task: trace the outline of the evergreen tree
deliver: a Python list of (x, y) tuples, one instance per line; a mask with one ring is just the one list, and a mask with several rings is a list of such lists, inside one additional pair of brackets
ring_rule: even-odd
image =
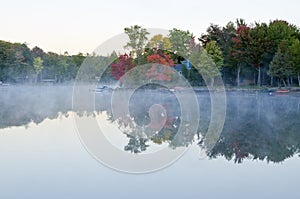
[(279, 78), (281, 84), (281, 80), (283, 82), (285, 87), (286, 87), (286, 84), (285, 79), (289, 77), (292, 73), (292, 67), (291, 65), (289, 56), (287, 52), (282, 52), (281, 48), (279, 48), (270, 64), (270, 67), (269, 72), (271, 76)]

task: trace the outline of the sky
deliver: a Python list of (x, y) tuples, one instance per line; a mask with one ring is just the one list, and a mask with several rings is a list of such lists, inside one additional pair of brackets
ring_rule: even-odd
[(112, 37), (122, 33), (124, 28), (137, 24), (145, 28), (154, 28), (169, 29), (176, 28), (184, 30), (188, 30), (198, 37), (205, 32), (208, 26), (212, 23), (224, 26), (230, 21), (234, 21), (238, 18), (244, 18), (247, 23), (260, 22), (268, 22), (271, 20), (282, 19), (300, 27), (300, 1), (296, 0), (266, 0), (262, 1), (256, 0), (212, 0), (208, 1), (198, 0), (153, 0), (149, 1), (137, 0), (86, 0), (82, 1), (76, 0), (49, 0), (45, 1), (41, 0), (0, 0), (0, 40), (14, 42), (27, 43), (30, 48), (37, 46), (48, 52), (64, 53), (66, 50), (69, 54), (86, 53), (90, 53), (98, 46)]

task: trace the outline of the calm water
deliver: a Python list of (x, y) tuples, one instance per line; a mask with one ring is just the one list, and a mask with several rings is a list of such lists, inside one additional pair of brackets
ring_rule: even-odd
[[(6, 88), (0, 88), (0, 128), (0, 155), (1, 163), (0, 198), (298, 198), (297, 190), (300, 177), (299, 169), (300, 163), (299, 155), (300, 139), (300, 97), (298, 93), (279, 95), (264, 93), (227, 92), (226, 115), (224, 127), (213, 148), (208, 148), (209, 143), (204, 139), (212, 116), (210, 96), (207, 92), (197, 92), (196, 97), (199, 103), (200, 120), (185, 115), (182, 103), (173, 93), (163, 88), (156, 89), (142, 88), (135, 91), (128, 101), (129, 114), (122, 115), (122, 100), (110, 92), (95, 93), (88, 89), (94, 98), (93, 110), (72, 110), (72, 86), (51, 86), (37, 87), (11, 86)], [(91, 128), (86, 128), (84, 132), (78, 132), (77, 118), (93, 118), (98, 124), (106, 138), (120, 151), (134, 157), (157, 153), (161, 158), (159, 151), (165, 148), (169, 150), (188, 149), (180, 158), (171, 165), (158, 171), (145, 174), (131, 174), (117, 171), (99, 163), (85, 144), (81, 133), (88, 134)], [(177, 134), (182, 124), (186, 133), (182, 136)], [(197, 131), (189, 131), (197, 120)], [(116, 108), (112, 102), (113, 97), (117, 97)], [(152, 161), (162, 161), (158, 158)], [(109, 150), (104, 154), (110, 154)]]

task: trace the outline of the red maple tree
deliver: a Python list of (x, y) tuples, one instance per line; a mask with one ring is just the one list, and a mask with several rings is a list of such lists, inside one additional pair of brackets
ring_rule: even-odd
[(169, 67), (175, 65), (173, 60), (171, 59), (171, 55), (163, 53), (162, 51), (157, 51), (156, 53), (148, 56), (147, 59), (148, 62), (153, 63), (152, 67), (147, 71), (146, 76), (151, 79), (153, 80), (162, 81), (170, 81), (174, 72), (172, 68)]
[(245, 25), (239, 25), (236, 31), (236, 35), (230, 39), (232, 40), (233, 46), (230, 53), (236, 61), (244, 61), (247, 57), (248, 59), (247, 48), (248, 43), (249, 45), (250, 37), (250, 27), (249, 27)]
[(165, 54), (161, 51), (157, 51), (157, 53), (150, 55), (147, 57), (147, 61), (151, 63), (155, 63), (169, 66), (174, 66), (174, 62), (171, 58), (171, 55), (167, 54)]
[(126, 54), (122, 55), (119, 56), (117, 61), (113, 63), (110, 64), (111, 69), (110, 73), (112, 77), (113, 77), (117, 80), (118, 80), (128, 71), (134, 67), (133, 60), (130, 56), (125, 53)]

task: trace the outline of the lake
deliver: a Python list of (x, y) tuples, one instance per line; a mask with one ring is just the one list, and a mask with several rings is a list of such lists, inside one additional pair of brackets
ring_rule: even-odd
[[(12, 86), (0, 87), (0, 155), (1, 163), (0, 198), (250, 198), (299, 198), (298, 188), (300, 161), (299, 155), (300, 143), (300, 94), (296, 92), (285, 94), (251, 91), (244, 92), (227, 91), (225, 97), (217, 92), (211, 93), (204, 91), (179, 90), (171, 91), (166, 88), (158, 86), (142, 87), (135, 90), (118, 89), (114, 91), (106, 90), (95, 92), (93, 87), (83, 86), (77, 89), (72, 86)], [(220, 104), (213, 102), (212, 96), (221, 100)]]

